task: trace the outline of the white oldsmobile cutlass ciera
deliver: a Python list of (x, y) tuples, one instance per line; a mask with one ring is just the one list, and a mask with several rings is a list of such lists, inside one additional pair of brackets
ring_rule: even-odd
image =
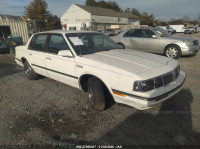
[(100, 33), (94, 32), (78, 31), (66, 31), (52, 31), (37, 33), (33, 35), (25, 46), (20, 46), (16, 47), (16, 55), (15, 59), (16, 63), (24, 67), (25, 73), (28, 79), (33, 80), (37, 79), (38, 75), (42, 75), (80, 89), (87, 92), (93, 109), (97, 111), (101, 111), (105, 109), (107, 100), (105, 96), (105, 90), (109, 91), (113, 98), (116, 102), (131, 106), (141, 110), (151, 108), (151, 107), (168, 99), (180, 91), (185, 79), (185, 73), (181, 71), (177, 61), (173, 59), (162, 56), (126, 49), (127, 50), (122, 49), (113, 41), (111, 39)]

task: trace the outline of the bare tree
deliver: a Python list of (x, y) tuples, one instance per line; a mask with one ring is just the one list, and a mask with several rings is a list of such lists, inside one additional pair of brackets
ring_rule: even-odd
[(189, 16), (185, 16), (182, 18), (183, 22), (186, 22), (191, 20)]

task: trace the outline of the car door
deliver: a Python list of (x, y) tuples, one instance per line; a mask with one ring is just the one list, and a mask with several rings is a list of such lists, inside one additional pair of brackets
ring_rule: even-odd
[(140, 29), (132, 29), (128, 31), (124, 34), (124, 35), (122, 39), (122, 43), (129, 49), (141, 50), (140, 49), (140, 44), (141, 40), (140, 35)]
[[(148, 29), (141, 29), (141, 40), (140, 49), (143, 51), (154, 53), (157, 53), (159, 51), (160, 43), (160, 39), (152, 30)], [(153, 36), (154, 34), (154, 38)]]
[(62, 34), (51, 34), (50, 36), (49, 34), (48, 47), (47, 45), (48, 52), (45, 57), (46, 68), (49, 76), (51, 78), (61, 82), (72, 86), (77, 87), (77, 79), (75, 72), (75, 61), (74, 57), (67, 57), (59, 56), (58, 53), (61, 50), (70, 50), (70, 49), (65, 40)]
[(46, 43), (48, 34), (36, 34), (32, 39), (29, 45), (28, 49), (28, 53), (29, 63), (31, 63), (31, 65), (36, 73), (38, 73), (42, 75), (47, 76), (47, 72), (45, 66), (46, 68), (45, 63), (45, 59), (46, 49), (47, 51), (46, 47)]

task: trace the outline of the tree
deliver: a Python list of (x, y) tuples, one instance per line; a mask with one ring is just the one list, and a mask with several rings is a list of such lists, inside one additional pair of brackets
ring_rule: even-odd
[(155, 24), (154, 25), (155, 21), (155, 18), (153, 14), (150, 15), (146, 12), (144, 12), (141, 16), (141, 25), (142, 25), (154, 26)]
[(124, 13), (128, 14), (132, 13), (130, 11), (130, 8), (126, 8), (124, 11)]
[(116, 2), (112, 1), (107, 2), (103, 0), (102, 0), (98, 2), (97, 2), (94, 0), (86, 0), (85, 5), (88, 6), (100, 7), (103, 8), (112, 9), (116, 11), (121, 12), (122, 10), (118, 4)]
[(33, 19), (37, 28), (40, 28), (40, 30), (43, 28), (45, 28), (45, 19), (46, 21), (49, 14), (49, 12), (47, 10), (48, 6), (45, 0), (33, 0), (33, 2), (32, 0), (28, 6), (25, 6), (25, 15), (28, 17), (26, 18)]
[(111, 2), (107, 2), (108, 7), (106, 8), (112, 9), (118, 12), (122, 12), (122, 10), (119, 5), (115, 2), (113, 1), (109, 1)]
[(200, 26), (200, 13), (199, 13), (197, 18), (199, 26)]
[(97, 2), (94, 0), (86, 0), (85, 5), (88, 6), (97, 6)]
[(33, 20), (33, 23), (37, 29), (34, 30), (36, 31), (40, 31), (50, 29), (54, 29), (57, 27), (54, 25), (58, 25), (58, 28), (60, 28), (58, 24), (60, 22), (58, 17), (53, 15), (48, 11), (47, 10), (48, 6), (46, 1), (44, 0), (32, 0), (29, 5), (25, 6), (25, 13), (26, 17)]
[(185, 16), (182, 18), (183, 22), (187, 22), (191, 20), (189, 16)]
[(183, 24), (183, 20), (181, 19), (171, 19), (171, 21), (167, 22), (171, 25), (178, 25)]
[(135, 9), (137, 8), (132, 8), (131, 13), (132, 14), (137, 16), (140, 17), (141, 15), (139, 11), (140, 10)]
[(56, 29), (62, 29), (61, 22), (60, 23), (60, 18), (55, 15), (51, 14), (49, 14), (46, 21), (45, 22), (45, 27), (47, 30)]

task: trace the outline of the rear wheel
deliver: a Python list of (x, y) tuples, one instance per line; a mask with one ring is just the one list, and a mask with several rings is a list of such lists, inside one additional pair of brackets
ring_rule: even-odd
[(38, 74), (34, 72), (34, 71), (28, 62), (29, 61), (25, 61), (24, 64), (24, 71), (28, 79), (33, 80), (37, 79), (38, 78)]
[(88, 82), (87, 86), (88, 88), (88, 94), (91, 106), (94, 110), (99, 112), (104, 110), (106, 105), (105, 98), (105, 94), (102, 82), (98, 79), (94, 77), (93, 77), (89, 79)]
[(181, 55), (181, 51), (179, 47), (175, 45), (172, 45), (168, 46), (165, 50), (165, 55), (170, 58), (176, 59), (180, 57)]

